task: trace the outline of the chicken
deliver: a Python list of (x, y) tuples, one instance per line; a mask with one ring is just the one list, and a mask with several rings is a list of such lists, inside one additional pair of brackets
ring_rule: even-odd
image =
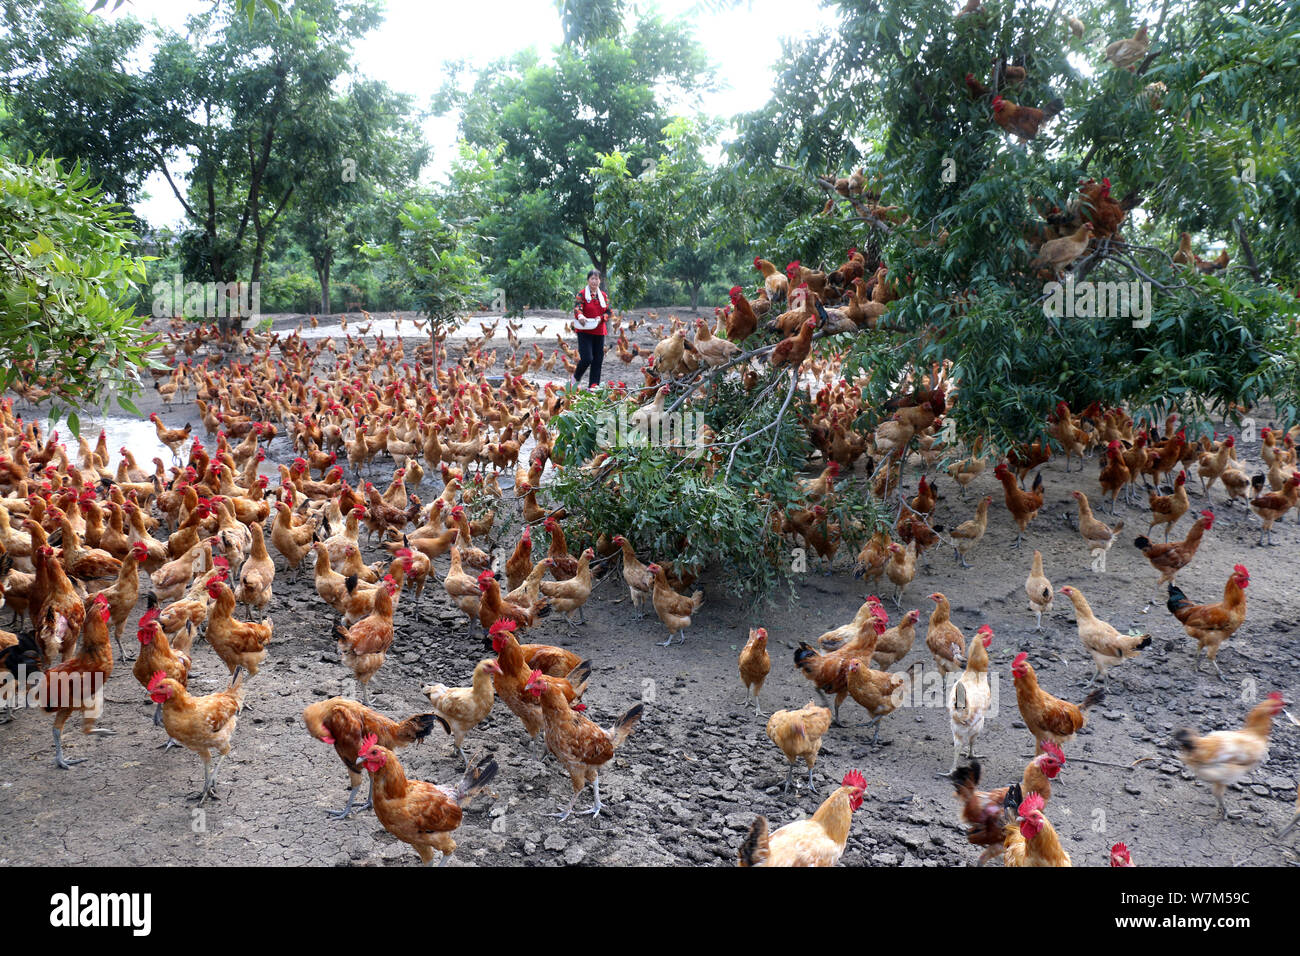
[(1147, 535), (1157, 525), (1161, 524), (1165, 525), (1165, 540), (1168, 541), (1170, 530), (1189, 509), (1190, 505), (1185, 485), (1186, 481), (1186, 472), (1182, 471), (1175, 480), (1175, 489), (1172, 495), (1157, 495), (1155, 489), (1148, 488), (1148, 496), (1151, 516)]
[[(551, 608), (564, 614), (572, 631), (573, 622), (569, 616), (576, 610), (578, 614), (578, 624), (584, 623), (582, 612), (582, 608), (590, 597), (593, 583), (589, 562), (596, 556), (592, 548), (587, 548), (581, 554), (573, 577), (562, 581), (542, 581), (540, 585), (541, 592), (548, 599)], [(548, 557), (545, 561), (548, 570), (554, 570), (553, 558)]]
[(1144, 22), (1133, 37), (1121, 39), (1110, 43), (1105, 50), (1105, 56), (1118, 68), (1134, 72), (1137, 66), (1146, 55), (1149, 48), (1148, 27)]
[(1043, 613), (1052, 611), (1054, 592), (1051, 582), (1044, 574), (1041, 551), (1035, 550), (1031, 571), (1025, 582), (1025, 590), (1029, 603), (1029, 609), (1036, 614), (1036, 630), (1043, 631), (1041, 621)]
[(249, 609), (255, 608), (259, 613), (264, 613), (272, 598), (272, 586), (275, 573), (275, 565), (266, 548), (264, 533), (261, 524), (254, 523), (252, 527), (252, 546), (249, 555), (240, 570), (238, 585), (234, 593), (236, 601)]
[(647, 571), (653, 575), (652, 594), (652, 603), (659, 618), (670, 633), (665, 642), (659, 642), (659, 646), (670, 646), (674, 634), (680, 635), (680, 643), (685, 643), (684, 629), (690, 626), (692, 615), (702, 607), (704, 596), (702, 591), (696, 590), (689, 597), (678, 593), (670, 586), (664, 569), (657, 564), (647, 565)]
[(374, 810), (377, 818), (387, 831), (416, 850), (425, 866), (432, 864), (435, 849), (441, 853), (440, 867), (456, 849), (457, 844), (451, 835), (461, 824), (464, 809), (476, 795), (488, 787), (497, 773), (497, 763), (492, 757), (482, 758), (468, 770), (456, 786), (438, 785), (408, 778), (393, 751), (378, 744), (372, 733), (363, 739), (358, 761), (371, 775)]
[(763, 288), (766, 292), (769, 299), (775, 301), (788, 299), (788, 280), (771, 261), (758, 257), (753, 260), (754, 267), (763, 275)]
[(1016, 819), (1006, 824), (1003, 856), (1004, 864), (1009, 867), (1072, 867), (1069, 855), (1061, 846), (1055, 829), (1042, 812), (1045, 800), (1038, 794), (1030, 794), (1024, 798), (1017, 811)]
[(1089, 687), (1099, 676), (1104, 684), (1108, 671), (1123, 659), (1136, 657), (1139, 652), (1150, 645), (1152, 640), (1149, 634), (1131, 635), (1122, 635), (1112, 626), (1096, 617), (1083, 593), (1077, 588), (1066, 586), (1061, 589), (1061, 593), (1070, 599), (1074, 607), (1080, 641), (1093, 658), (1096, 670)]
[(1249, 501), (1250, 507), (1261, 520), (1262, 524), (1261, 535), (1257, 546), (1272, 545), (1271, 530), (1274, 523), (1279, 520), (1295, 505), (1300, 495), (1300, 474), (1293, 474), (1286, 482), (1281, 491), (1262, 494)]
[(544, 724), (546, 746), (571, 777), (573, 797), (558, 818), (563, 821), (570, 815), (578, 796), (589, 782), (593, 787), (595, 799), (591, 809), (583, 812), (597, 817), (602, 808), (599, 784), (599, 769), (612, 759), (616, 750), (624, 743), (642, 716), (644, 706), (641, 702), (633, 705), (609, 728), (601, 728), (570, 705), (558, 683), (534, 669), (523, 689), (540, 702)]
[(920, 616), (920, 610), (908, 610), (897, 625), (884, 631), (877, 639), (875, 648), (870, 657), (870, 663), (881, 670), (887, 670), (907, 655), (915, 643), (916, 635), (916, 626)]
[(757, 816), (739, 850), (739, 867), (833, 867), (843, 855), (851, 827), (853, 814), (862, 804), (866, 786), (865, 780), (857, 770), (851, 770), (845, 776), (840, 787), (827, 797), (810, 819), (793, 821), (769, 835), (767, 818)]
[(1251, 710), (1241, 730), (1213, 732), (1204, 736), (1196, 736), (1191, 730), (1179, 729), (1173, 737), (1181, 759), (1190, 772), (1200, 780), (1210, 783), (1219, 812), (1219, 819), (1238, 818), (1243, 815), (1227, 813), (1222, 796), (1227, 787), (1242, 779), (1267, 760), (1269, 739), (1273, 720), (1283, 711), (1284, 703), (1281, 693), (1273, 692)]
[(273, 546), (285, 559), (288, 569), (298, 572), (307, 554), (312, 552), (316, 529), (315, 521), (298, 525), (292, 524), (292, 510), (283, 502), (275, 502), (276, 515), (271, 528), (271, 541)]
[(744, 295), (743, 290), (740, 286), (734, 286), (728, 291), (732, 306), (727, 318), (726, 337), (733, 343), (740, 344), (757, 330), (759, 319), (750, 303)]
[(480, 613), (481, 592), (477, 578), (465, 573), (463, 569), (459, 548), (452, 546), (449, 567), (443, 582), (444, 589), (447, 594), (467, 616), (471, 630)]
[(131, 546), (123, 559), (118, 577), (114, 584), (100, 592), (109, 603), (114, 640), (117, 644), (120, 652), (125, 657), (121, 642), (121, 636), (126, 620), (134, 610), (139, 596), (139, 571), (141, 563), (147, 559), (148, 555), (146, 546), (138, 542)]
[(845, 681), (849, 695), (873, 717), (867, 726), (874, 728), (872, 743), (877, 743), (881, 721), (903, 704), (907, 680), (903, 675), (873, 669), (868, 665), (869, 658), (852, 657), (847, 663)]
[(1114, 528), (1101, 521), (1094, 516), (1086, 494), (1078, 490), (1071, 492), (1077, 503), (1079, 532), (1093, 559), (1092, 569), (1100, 573), (1105, 571), (1106, 555), (1123, 530), (1124, 522), (1122, 518)]
[(97, 720), (103, 714), (104, 686), (112, 673), (114, 664), (109, 635), (110, 610), (106, 599), (98, 594), (88, 607), (83, 608), (84, 622), (75, 652), (59, 663), (44, 669), (37, 683), (35, 701), (48, 713), (54, 713), (53, 731), (55, 750), (55, 767), (69, 770), (72, 764), (84, 762), (85, 758), (66, 760), (62, 746), (62, 730), (68, 718), (75, 712), (82, 715), (82, 733), (89, 735), (113, 735), (113, 731), (97, 726)]
[(1204, 452), (1198, 456), (1198, 473), (1202, 486), (1202, 494), (1208, 498), (1210, 490), (1213, 486), (1230, 467), (1230, 463), (1233, 459), (1235, 444), (1235, 437), (1227, 436), (1219, 445), (1217, 450)]
[(986, 495), (977, 506), (977, 511), (975, 517), (960, 524), (949, 533), (954, 542), (954, 548), (956, 559), (964, 569), (974, 567), (966, 561), (966, 556), (978, 546), (986, 531), (988, 519), (988, 510), (992, 500), (991, 496)]
[(622, 571), (624, 580), (628, 588), (632, 604), (639, 610), (638, 619), (645, 618), (645, 601), (652, 596), (654, 577), (647, 566), (640, 561), (631, 545), (624, 536), (618, 535), (611, 540), (621, 548), (623, 564)]
[(549, 611), (546, 598), (541, 598), (538, 603), (528, 606), (523, 605), (502, 596), (498, 583), (490, 570), (485, 570), (477, 578), (481, 596), (479, 604), (478, 621), (484, 629), (492, 629), (500, 620), (505, 620), (522, 629), (533, 626), (538, 618)]
[(1000, 96), (995, 96), (992, 102), (994, 122), (1007, 132), (1014, 133), (1024, 142), (1035, 138), (1043, 122), (1057, 115), (1064, 107), (1064, 102), (1059, 98), (1054, 99), (1041, 109), (1014, 104)]
[[(493, 624), (491, 631), (492, 647), (497, 656), (498, 670), (493, 672), (492, 679), (497, 696), (521, 721), (531, 743), (544, 726), (544, 717), (538, 697), (525, 689), (534, 672), (543, 673), (540, 667), (532, 667), (514, 634), (515, 626), (513, 621), (502, 619)], [(547, 682), (556, 685), (568, 701), (573, 702), (585, 693), (591, 670), (591, 662), (585, 661), (574, 667), (562, 678), (545, 675)]]
[[(172, 648), (160, 619), (160, 610), (156, 607), (146, 611), (140, 618), (137, 631), (140, 650), (132, 669), (133, 675), (143, 688), (148, 689), (149, 683), (155, 673), (162, 671), (183, 686), (187, 686), (190, 667), (192, 662), (189, 654)], [(156, 726), (162, 726), (162, 708), (160, 704), (155, 710), (154, 721)]]
[(435, 714), (445, 721), (454, 744), (468, 768), (470, 760), (464, 749), (464, 740), (467, 733), (483, 721), (491, 710), (495, 699), (493, 676), (502, 673), (496, 659), (488, 658), (479, 661), (474, 670), (470, 687), (450, 688), (440, 683), (424, 686), (421, 691), (429, 700)]
[[(154, 674), (147, 687), (151, 700), (162, 706), (163, 725), (170, 739), (197, 753), (204, 762), (204, 784), (202, 790), (189, 799), (198, 801), (200, 806), (210, 797), (217, 799), (215, 788), (220, 766), (229, 752), (232, 738), (243, 706), (244, 686), (244, 670), (236, 666), (227, 690), (201, 697), (191, 696), (183, 685), (160, 670)], [(214, 750), (219, 755), (214, 767), (210, 757)]]
[(905, 547), (893, 541), (886, 547), (891, 557), (885, 566), (885, 574), (895, 587), (894, 604), (901, 609), (902, 597), (907, 587), (914, 578), (916, 572), (917, 542), (913, 538)]
[(1123, 455), (1121, 443), (1117, 440), (1112, 440), (1107, 444), (1106, 457), (1099, 471), (1098, 481), (1104, 492), (1108, 492), (1111, 497), (1111, 514), (1115, 515), (1115, 505), (1118, 495), (1132, 480), (1133, 474)]
[(763, 685), (770, 671), (771, 664), (767, 649), (767, 632), (763, 627), (749, 630), (748, 641), (740, 651), (738, 662), (740, 677), (746, 689), (746, 701), (752, 698), (755, 705), (755, 716), (761, 715), (759, 696)]
[(1005, 503), (1017, 525), (1019, 531), (1014, 548), (1019, 548), (1028, 524), (1036, 517), (1043, 504), (1044, 496), (1042, 473), (1037, 473), (1030, 492), (1024, 491), (1019, 487), (1006, 464), (1000, 463), (995, 469), (995, 477), (1003, 484)]
[(808, 787), (811, 792), (816, 792), (812, 778), (813, 770), (823, 737), (829, 728), (832, 717), (830, 709), (816, 705), (811, 699), (804, 707), (798, 710), (778, 710), (771, 715), (766, 727), (766, 734), (781, 750), (788, 762), (788, 771), (783, 787), (783, 793), (788, 791), (793, 778), (794, 763), (802, 758), (808, 770)]
[(529, 525), (524, 525), (520, 538), (505, 564), (507, 591), (512, 591), (520, 586), (527, 577), (533, 568), (533, 563), (531, 558), (532, 548), (531, 529)]
[[(807, 642), (800, 642), (793, 655), (795, 665), (814, 685), (823, 698), (834, 696), (834, 723), (839, 726), (839, 708), (849, 693), (847, 682), (847, 665), (852, 658), (859, 657), (869, 661), (880, 634), (885, 630), (887, 615), (874, 598), (868, 598), (850, 624), (823, 635), (817, 642), (823, 646), (835, 644), (835, 649), (822, 654)], [(846, 639), (840, 644), (836, 638), (837, 633), (845, 635)]]
[(242, 622), (234, 619), (235, 596), (220, 576), (211, 579), (207, 587), (208, 596), (215, 602), (211, 609), (205, 638), (232, 673), (241, 667), (249, 672), (249, 676), (255, 676), (267, 655), (267, 646), (273, 638), (274, 622)]
[(1156, 584), (1157, 591), (1161, 586), (1173, 581), (1179, 571), (1189, 564), (1198, 549), (1204, 533), (1213, 527), (1214, 519), (1213, 513), (1207, 510), (1202, 512), (1184, 539), (1176, 542), (1159, 544), (1152, 543), (1145, 537), (1135, 538), (1135, 545), (1144, 555), (1153, 568), (1161, 575)]
[(966, 644), (963, 634), (950, 620), (951, 609), (948, 598), (939, 591), (928, 596), (936, 605), (930, 617), (926, 638), (926, 645), (934, 660), (936, 668), (943, 674), (954, 673), (963, 669), (966, 658)]
[(1064, 269), (1080, 257), (1086, 252), (1093, 235), (1093, 224), (1084, 222), (1070, 235), (1046, 241), (1039, 248), (1037, 255), (1029, 264), (1031, 269), (1041, 269), (1050, 270), (1053, 279), (1059, 279)]
[(1237, 564), (1225, 585), (1222, 601), (1214, 604), (1193, 604), (1176, 585), (1170, 584), (1168, 588), (1169, 597), (1166, 605), (1168, 609), (1181, 624), (1188, 635), (1197, 641), (1196, 669), (1200, 669), (1200, 658), (1203, 650), (1221, 682), (1224, 678), (1217, 662), (1217, 655), (1222, 645), (1235, 634), (1244, 620), (1247, 605), (1245, 592), (1250, 580), (1248, 571), (1245, 566)]
[(358, 758), (365, 735), (373, 735), (380, 745), (393, 750), (425, 739), (438, 724), (447, 725), (437, 714), (418, 714), (399, 722), (390, 719), (348, 698), (335, 697), (307, 705), (302, 715), (307, 730), (316, 740), (332, 745), (349, 774), (349, 794), (347, 802), (341, 810), (326, 812), (326, 816), (336, 820), (346, 819), (354, 813), (372, 808), (373, 780), (371, 785), (372, 791), (365, 804), (353, 806), (363, 778), (358, 769)]
[[(958, 768), (952, 776), (955, 794), (962, 804), (961, 819), (966, 826), (967, 842), (984, 848), (977, 864), (981, 866), (1002, 852), (1005, 843), (1004, 806), (1010, 798), (1017, 806), (1023, 799), (1023, 795), (1038, 793), (1046, 802), (1051, 797), (1051, 781), (1057, 777), (1065, 762), (1065, 755), (1054, 743), (1047, 741), (1044, 745), (1044, 752), (1034, 757), (1026, 766), (1019, 785), (1001, 787), (987, 792), (977, 790), (982, 770), (978, 761), (973, 761)], [(1013, 786), (1018, 786), (1018, 794), (1013, 790)]]
[(740, 347), (731, 341), (713, 336), (705, 319), (699, 319), (696, 324), (697, 332), (693, 343), (702, 363), (709, 368), (716, 368), (726, 364), (742, 353)]
[(797, 371), (807, 358), (811, 349), (812, 335), (817, 323), (816, 319), (805, 320), (796, 333), (784, 339), (776, 345), (771, 354), (770, 361), (771, 366), (778, 369), (788, 365)]
[(960, 680), (953, 684), (947, 700), (955, 749), (953, 765), (947, 775), (955, 774), (962, 747), (966, 749), (968, 758), (975, 758), (974, 742), (982, 730), (990, 702), (990, 693), (987, 672), (989, 662), (987, 648), (992, 644), (993, 632), (987, 624), (979, 629), (971, 646), (965, 670)]
[(395, 583), (383, 583), (375, 589), (372, 613), (345, 629), (341, 625), (337, 629), (339, 634), (338, 651), (343, 661), (352, 671), (356, 680), (361, 684), (363, 702), (369, 704), (368, 689), (369, 682), (382, 666), (394, 639), (393, 615), (394, 611), (392, 598), (398, 587)]
[(1020, 652), (1013, 661), (1012, 670), (1018, 708), (1027, 728), (1036, 741), (1036, 753), (1042, 753), (1047, 740), (1062, 747), (1072, 740), (1075, 734), (1087, 724), (1086, 713), (1104, 697), (1103, 688), (1096, 688), (1089, 693), (1081, 707), (1055, 697), (1040, 688), (1033, 666), (1028, 661), (1028, 652)]

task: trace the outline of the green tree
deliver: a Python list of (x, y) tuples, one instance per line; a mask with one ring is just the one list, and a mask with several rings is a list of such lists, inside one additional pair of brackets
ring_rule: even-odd
[(459, 110), (462, 135), (472, 147), (502, 150), (504, 186), (515, 197), (545, 192), (565, 241), (583, 252), (593, 267), (605, 274), (611, 266), (613, 235), (593, 224), (595, 179), (592, 170), (600, 164), (599, 155), (619, 152), (634, 171), (654, 156), (671, 108), (686, 108), (712, 83), (705, 57), (687, 25), (648, 15), (615, 36), (592, 36), (581, 49), (567, 44), (555, 50), (553, 62), (544, 63), (530, 50), (497, 63), (482, 71), (467, 94), (460, 92), (454, 79), (443, 91), (442, 105)]
[[(126, 396), (139, 389), (137, 368), (145, 363), (150, 348), (142, 339), (139, 322), (129, 305), (144, 274), (143, 262), (126, 251), (134, 237), (128, 216), (105, 200), (80, 167), (65, 171), (57, 159), (29, 157), (24, 163), (0, 157), (0, 391), (14, 384), (36, 393), (49, 392), (52, 417), (58, 418), (68, 406), (100, 409), (114, 397), (127, 411), (136, 411)], [(74, 411), (68, 418), (74, 434), (80, 426)]]
[[(963, 385), (957, 427), (1003, 445), (1038, 431), (1059, 398), (1080, 409), (1093, 402), (1202, 416), (1273, 399), (1282, 418), (1294, 417), (1300, 392), (1294, 298), (1279, 293), (1274, 283), (1294, 284), (1294, 161), (1300, 90), (1279, 80), (1294, 60), (1300, 4), (1245, 1), (1232, 12), (1202, 0), (1167, 0), (1148, 20), (1151, 48), (1132, 71), (1115, 67), (1103, 55), (1108, 42), (1133, 35), (1142, 19), (1130, 5), (1112, 0), (1075, 3), (1069, 11), (1086, 25), (1083, 39), (1073, 37), (1055, 3), (989, 0), (973, 15), (922, 0), (880, 0), (866, 5), (842, 3), (837, 27), (791, 51), (769, 107), (742, 121), (736, 160), (768, 165), (810, 195), (801, 215), (771, 234), (768, 249), (788, 253), (795, 237), (850, 228), (855, 244), (884, 261), (902, 285), (885, 330), (854, 341), (855, 362), (873, 367), (872, 386), (879, 403), (907, 366), (952, 361)], [(1111, 179), (1116, 199), (1127, 194), (1138, 203), (1123, 226), (1123, 241), (1097, 241), (1075, 268), (1076, 280), (1150, 283), (1150, 323), (1115, 314), (1062, 319), (1046, 314), (1044, 280), (1029, 266), (1046, 214), (1078, 203), (1077, 183), (1088, 177)], [(1040, 107), (1061, 96), (1065, 109), (1026, 143), (994, 124), (989, 95), (973, 97), (963, 79), (967, 72), (1020, 105)], [(862, 201), (839, 197), (833, 180), (862, 165), (869, 183), (910, 218), (903, 225), (871, 216)], [(1207, 277), (1169, 261), (1179, 231), (1191, 231), (1200, 250), (1229, 245), (1234, 262), (1225, 273)], [(1012, 88), (1003, 78), (1005, 64), (1023, 67), (1028, 76)], [(817, 206), (830, 197), (835, 215), (819, 216)]]

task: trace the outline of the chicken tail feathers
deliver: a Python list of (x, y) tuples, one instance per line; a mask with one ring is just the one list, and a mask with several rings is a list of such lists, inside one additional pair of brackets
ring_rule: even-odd
[(1104, 689), (1098, 686), (1088, 694), (1081, 705), (1081, 710), (1086, 712), (1099, 703), (1105, 695)]
[(1168, 587), (1169, 598), (1166, 604), (1167, 609), (1180, 621), (1185, 621), (1188, 612), (1194, 605), (1180, 588), (1171, 583)]
[(1174, 739), (1180, 751), (1187, 752), (1194, 748), (1195, 740), (1195, 735), (1189, 730), (1184, 728), (1176, 731), (1174, 735)]
[(584, 694), (594, 666), (590, 660), (581, 662), (565, 676), (574, 691), (575, 697), (580, 697)]
[(759, 814), (754, 820), (738, 851), (738, 866), (743, 867), (752, 867), (761, 865), (767, 861), (769, 853), (769, 831), (767, 818)]
[(449, 723), (437, 713), (416, 714), (401, 723), (400, 728), (400, 738), (407, 742), (421, 741), (428, 737), (435, 726), (440, 725), (450, 736), (451, 730)]
[(981, 766), (978, 761), (973, 760), (955, 769), (951, 778), (954, 789), (958, 795), (963, 797), (970, 791), (978, 786), (981, 775)]
[(457, 785), (455, 793), (458, 805), (464, 808), (480, 792), (490, 785), (498, 770), (498, 766), (494, 758), (489, 755), (485, 757), (476, 757), (462, 779)]
[(644, 708), (644, 703), (637, 703), (622, 715), (612, 729), (611, 739), (615, 748), (621, 745), (631, 733), (643, 714)]

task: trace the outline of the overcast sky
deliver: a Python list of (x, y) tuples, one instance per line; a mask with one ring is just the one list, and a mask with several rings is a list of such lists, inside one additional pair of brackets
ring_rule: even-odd
[[(562, 37), (554, 0), (494, 0), (490, 3), (449, 3), (444, 0), (387, 0), (385, 21), (356, 48), (356, 70), (360, 74), (385, 81), (394, 89), (414, 95), (422, 107), (441, 84), (444, 66), (450, 61), (473, 56), (486, 63), (530, 46), (548, 52)], [(833, 11), (823, 9), (819, 0), (743, 0), (738, 8), (724, 13), (695, 16), (696, 0), (659, 0), (654, 4), (637, 3), (640, 9), (656, 8), (667, 18), (688, 14), (696, 20), (696, 34), (725, 88), (705, 98), (701, 108), (722, 118), (757, 108), (767, 101), (783, 38), (808, 34), (834, 22)], [(117, 12), (98, 15), (117, 16), (128, 14), (181, 31), (187, 16), (207, 8), (211, 0), (130, 0)], [(161, 175), (155, 175), (147, 183), (148, 198), (139, 203), (138, 212), (153, 225), (175, 224), (182, 218), (181, 209)], [(426, 136), (434, 149), (433, 174), (444, 168), (454, 152), (455, 122), (432, 120), (426, 126)], [(184, 171), (183, 161), (173, 171)]]

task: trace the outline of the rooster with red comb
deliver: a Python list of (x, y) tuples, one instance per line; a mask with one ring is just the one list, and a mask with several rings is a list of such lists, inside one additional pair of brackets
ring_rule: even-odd
[(843, 778), (841, 786), (828, 796), (811, 818), (790, 823), (769, 835), (767, 818), (757, 816), (739, 850), (739, 866), (744, 867), (833, 867), (842, 856), (850, 833), (853, 814), (863, 803), (867, 782), (858, 770), (850, 770)]

